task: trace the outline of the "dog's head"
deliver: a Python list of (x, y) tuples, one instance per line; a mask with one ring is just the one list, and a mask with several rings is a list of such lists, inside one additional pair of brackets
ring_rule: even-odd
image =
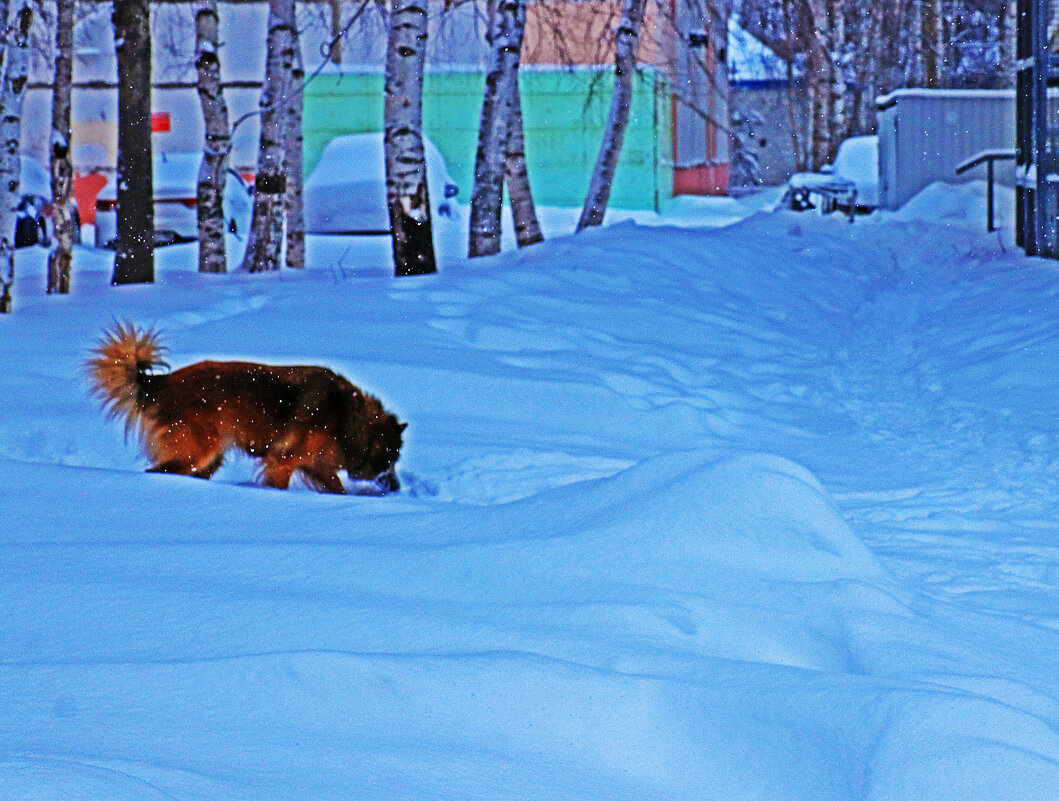
[(378, 401), (369, 397), (366, 412), (361, 421), (361, 435), (353, 452), (347, 452), (347, 472), (352, 479), (374, 482), (382, 491), (389, 492), (398, 490), (400, 486), (395, 469), (395, 464), (399, 457), (402, 444), (402, 434), (408, 424), (399, 422), (394, 415), (384, 412)]

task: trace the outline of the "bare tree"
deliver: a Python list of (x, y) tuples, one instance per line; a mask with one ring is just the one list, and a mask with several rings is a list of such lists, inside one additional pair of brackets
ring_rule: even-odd
[(519, 96), (517, 90), (518, 70), (526, 18), (525, 0), (496, 0), (491, 5), (488, 39), (491, 45), (491, 63), (487, 72), (480, 123), (470, 212), (469, 257), (494, 255), (500, 251), (502, 197), (507, 157), (507, 145), (511, 123)]
[(385, 80), (384, 142), (388, 208), (392, 234), (395, 271), (396, 276), (410, 276), (436, 272), (422, 128), (422, 99), (423, 75), (428, 35), (428, 17), (427, 0), (391, 0)]
[[(25, 4), (4, 32), (4, 58), (5, 68), (2, 88), (0, 92), (0, 140), (3, 144), (0, 153), (0, 272), (6, 272), (6, 278), (0, 278), (0, 313), (9, 313), (12, 309), (12, 293), (15, 276), (14, 235), (20, 192), (20, 145), (22, 104), (26, 87), (29, 62), (28, 39), (34, 11)], [(10, 8), (6, 1), (0, 5), (4, 20), (7, 20)]]
[(57, 0), (56, 37), (56, 51), (53, 93), (50, 165), (55, 244), (49, 255), (47, 292), (64, 294), (70, 292), (72, 252), (77, 233), (71, 198), (73, 172), (71, 158), (71, 104), (74, 13), (75, 0)]
[(520, 248), (540, 242), (544, 239), (537, 217), (531, 191), (526, 162), (521, 98), (517, 80), (512, 87), (515, 94), (507, 142), (505, 164), (505, 176), (512, 213), (517, 244)]
[(303, 268), (305, 263), (305, 230), (303, 206), (303, 180), (304, 176), (303, 153), (303, 91), (305, 76), (299, 38), (295, 27), (294, 36), (294, 58), (289, 85), (289, 98), (285, 104), (286, 133), (285, 140), (285, 158), (286, 190), (284, 196), (284, 208), (286, 219), (286, 266), (293, 268)]
[(203, 157), (197, 184), (197, 210), (199, 249), (198, 271), (208, 273), (222, 273), (227, 271), (226, 240), (226, 224), (223, 203), (231, 143), (231, 135), (227, 105), (223, 94), (220, 72), (217, 0), (205, 0), (195, 17), (197, 88), (203, 115), (205, 131)]
[(252, 220), (242, 268), (250, 272), (279, 270), (282, 242), (282, 225), (286, 180), (284, 172), (286, 128), (282, 106), (290, 95), (290, 82), (295, 56), (294, 0), (270, 0), (268, 28), (265, 78), (259, 105), (261, 111), (258, 167), (255, 185)]
[(151, 119), (151, 46), (149, 6), (147, 0), (114, 0), (114, 22), (118, 80), (117, 238), (118, 242), (112, 284), (119, 284), (152, 282), (154, 277), (154, 228)]
[(631, 108), (631, 101), (639, 36), (645, 14), (645, 0), (624, 0), (622, 15), (615, 33), (615, 77), (610, 109), (601, 145), (577, 228), (578, 232), (587, 227), (600, 225), (605, 214)]

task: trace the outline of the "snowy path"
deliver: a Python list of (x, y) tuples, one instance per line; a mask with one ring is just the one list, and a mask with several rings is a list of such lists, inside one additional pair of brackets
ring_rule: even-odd
[[(188, 248), (166, 249), (158, 287), (107, 288), (105, 265), (83, 271), (70, 299), (43, 297), (39, 265), (23, 264), (16, 313), (0, 335), (0, 799), (188, 799), (805, 799), (1040, 799), (1059, 798), (1059, 438), (1053, 414), (1059, 381), (1059, 270), (962, 228), (898, 219), (854, 223), (777, 212), (715, 230), (621, 225), (470, 265), (449, 255), (441, 276), (408, 282), (388, 279), (376, 244), (315, 240), (315, 270), (279, 276), (194, 276)], [(328, 364), (373, 390), (412, 425), (400, 468), (405, 492), (382, 500), (254, 488), (252, 464), (237, 459), (211, 482), (142, 474), (142, 460), (85, 396), (79, 363), (113, 315), (163, 327), (177, 365), (212, 356)]]

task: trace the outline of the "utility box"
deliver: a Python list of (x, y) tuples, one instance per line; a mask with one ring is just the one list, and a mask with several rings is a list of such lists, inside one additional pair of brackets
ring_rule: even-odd
[[(879, 143), (880, 208), (897, 209), (928, 185), (937, 181), (955, 183), (985, 179), (987, 168), (983, 165), (957, 176), (955, 169), (960, 163), (982, 151), (1015, 148), (1015, 92), (1011, 90), (957, 90), (901, 89), (879, 98), (877, 102), (877, 123)], [(996, 164), (996, 181), (1009, 186), (1015, 186), (1015, 171), (1010, 161)]]

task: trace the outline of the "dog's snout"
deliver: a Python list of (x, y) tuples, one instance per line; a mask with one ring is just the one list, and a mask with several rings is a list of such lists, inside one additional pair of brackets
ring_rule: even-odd
[(395, 470), (391, 469), (379, 475), (375, 480), (377, 484), (388, 492), (393, 492), (399, 490), (400, 486)]

